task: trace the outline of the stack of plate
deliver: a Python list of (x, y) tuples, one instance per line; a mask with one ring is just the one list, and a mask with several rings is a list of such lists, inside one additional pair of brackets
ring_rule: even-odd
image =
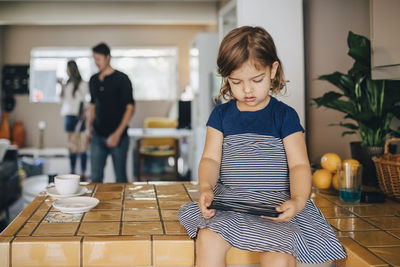
[(86, 196), (80, 196), (88, 192), (87, 188), (81, 185), (78, 192), (74, 194), (66, 195), (59, 194), (54, 186), (46, 189), (48, 195), (49, 195), (57, 200), (53, 202), (53, 207), (58, 210), (64, 213), (81, 213), (86, 212), (90, 210), (96, 206), (100, 202), (97, 198)]
[(54, 202), (53, 203), (53, 207), (64, 213), (81, 213), (86, 212), (90, 210), (96, 206), (99, 202), (98, 198), (82, 196), (84, 197), (73, 197), (58, 199)]

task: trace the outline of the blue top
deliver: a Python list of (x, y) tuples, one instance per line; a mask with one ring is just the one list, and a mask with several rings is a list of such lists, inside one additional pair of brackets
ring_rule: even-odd
[(250, 133), (273, 136), (282, 139), (291, 134), (300, 131), (304, 132), (304, 130), (300, 123), (297, 112), (293, 108), (271, 96), (270, 101), (266, 107), (257, 111), (240, 111), (237, 107), (236, 100), (232, 100), (226, 103), (216, 106), (212, 112), (206, 125), (221, 131), (224, 135), (224, 137), (235, 134)]

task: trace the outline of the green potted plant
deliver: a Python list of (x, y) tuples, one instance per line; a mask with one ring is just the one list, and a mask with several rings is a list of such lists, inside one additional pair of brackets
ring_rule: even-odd
[(337, 87), (340, 91), (331, 91), (324, 94), (323, 96), (313, 99), (314, 103), (319, 107), (323, 106), (345, 113), (344, 120), (336, 125), (346, 128), (342, 135), (353, 134), (359, 133), (362, 142), (351, 142), (351, 148), (352, 157), (360, 161), (364, 167), (363, 184), (376, 186), (377, 182), (375, 166), (371, 160), (372, 156), (382, 154), (385, 141), (389, 136), (399, 136), (400, 130), (400, 126), (397, 131), (390, 128), (393, 117), (400, 119), (400, 81), (388, 80), (372, 80), (371, 75), (371, 53), (370, 42), (366, 37), (349, 32), (347, 40), (349, 49), (348, 53), (355, 61), (351, 69), (345, 74), (338, 72), (319, 76), (318, 79), (327, 81)]

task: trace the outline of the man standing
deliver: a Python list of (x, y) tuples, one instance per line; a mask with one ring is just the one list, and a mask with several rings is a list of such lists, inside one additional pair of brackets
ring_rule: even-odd
[(129, 144), (129, 139), (127, 133), (128, 124), (134, 112), (134, 100), (132, 94), (132, 85), (127, 75), (111, 67), (110, 62), (111, 57), (110, 53), (110, 49), (105, 43), (101, 43), (92, 48), (94, 60), (99, 72), (93, 75), (90, 80), (89, 85), (91, 98), (88, 124), (87, 129), (88, 139), (90, 143), (91, 171), (91, 182), (103, 182), (104, 168), (106, 164), (107, 155), (111, 154), (116, 178), (116, 182), (127, 182), (126, 167), (126, 161)]

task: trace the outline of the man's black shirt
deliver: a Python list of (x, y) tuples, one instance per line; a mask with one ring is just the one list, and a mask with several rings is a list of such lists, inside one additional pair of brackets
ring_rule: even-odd
[[(92, 76), (89, 83), (91, 99), (91, 104), (95, 104), (95, 117), (93, 123), (94, 130), (100, 135), (106, 137), (113, 133), (118, 127), (121, 122), (127, 106), (129, 104), (135, 104), (132, 93), (132, 85), (127, 75), (119, 71), (116, 70), (112, 73), (105, 77), (103, 81), (99, 81), (99, 73)], [(126, 135), (126, 128), (124, 133)]]

